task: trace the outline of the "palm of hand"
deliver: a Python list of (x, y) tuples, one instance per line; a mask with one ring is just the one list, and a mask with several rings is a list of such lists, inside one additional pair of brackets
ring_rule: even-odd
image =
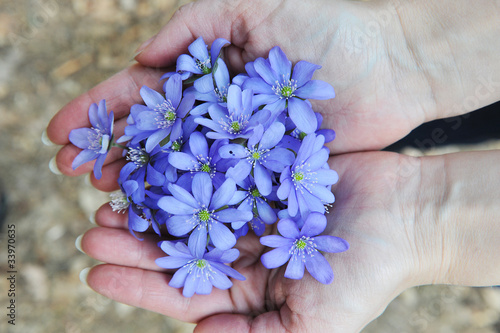
[[(333, 158), (330, 165), (340, 173), (340, 181), (334, 190), (337, 200), (329, 217), (329, 225), (325, 233), (344, 238), (352, 245), (346, 253), (327, 255), (337, 276), (331, 285), (323, 285), (306, 273), (302, 280), (291, 280), (283, 277), (284, 266), (273, 270), (266, 270), (259, 261), (264, 250), (255, 236), (245, 237), (239, 240), (236, 247), (240, 250), (240, 257), (233, 266), (248, 279), (242, 282), (235, 280), (232, 288), (224, 291), (215, 289), (210, 296), (195, 296), (190, 299), (184, 298), (179, 290), (169, 287), (167, 275), (154, 266), (155, 257), (165, 255), (158, 251), (154, 238), (140, 244), (123, 230), (118, 233), (110, 234), (108, 228), (95, 228), (84, 237), (83, 249), (89, 254), (113, 265), (104, 265), (93, 270), (88, 280), (91, 287), (109, 297), (183, 320), (197, 322), (199, 331), (237, 332), (251, 329), (256, 332), (288, 329), (292, 331), (331, 331), (336, 328), (340, 332), (358, 331), (382, 312), (386, 305), (403, 290), (411, 285), (410, 276), (414, 262), (412, 255), (411, 228), (401, 217), (401, 206), (396, 195), (404, 195), (396, 187), (400, 159), (407, 157), (389, 153), (376, 152), (360, 154), (350, 154)], [(118, 242), (125, 247), (131, 246), (129, 253), (136, 253), (130, 258), (123, 258), (123, 253), (110, 248)], [(110, 226), (112, 217), (97, 220), (99, 224)], [(121, 281), (118, 285), (109, 281)]]

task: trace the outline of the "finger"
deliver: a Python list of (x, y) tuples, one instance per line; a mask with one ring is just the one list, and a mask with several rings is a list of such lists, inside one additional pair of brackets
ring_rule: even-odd
[(236, 314), (222, 314), (211, 316), (199, 322), (194, 331), (194, 333), (205, 333), (218, 332), (223, 333), (227, 332), (236, 333), (262, 332), (273, 333), (303, 331), (305, 330), (296, 330), (288, 329), (284, 324), (288, 322), (285, 314), (287, 315), (291, 312), (286, 304), (285, 304), (280, 311), (270, 311), (258, 316), (254, 319), (246, 315)]
[[(146, 66), (155, 66), (174, 65), (177, 57), (181, 54), (186, 53), (188, 45), (201, 35), (206, 43), (210, 43), (217, 38), (224, 38), (230, 40), (231, 34), (232, 13), (230, 7), (236, 7), (239, 1), (232, 1), (232, 6), (226, 1), (200, 1), (187, 4), (178, 9), (170, 20), (139, 55), (135, 57), (138, 62)], [(224, 20), (220, 19), (223, 14)]]
[(252, 41), (251, 32), (278, 7), (281, 1), (258, 1), (260, 3), (244, 1), (226, 0), (224, 1), (199, 1), (187, 4), (179, 9), (171, 19), (153, 39), (148, 42), (146, 47), (142, 46), (142, 50), (136, 57), (137, 61), (146, 66), (170, 66), (174, 65), (177, 57), (181, 54), (186, 53), (189, 45), (197, 38), (201, 36), (209, 46), (216, 38), (225, 38), (233, 44), (226, 48), (226, 59), (231, 68), (240, 72), (244, 70), (244, 63), (253, 60), (258, 56), (264, 56), (269, 50), (261, 45), (254, 45), (260, 49), (245, 50), (246, 43)]
[(166, 271), (155, 264), (155, 260), (166, 255), (157, 245), (159, 238), (153, 234), (145, 234), (137, 235), (145, 240), (141, 241), (132, 236), (128, 230), (102, 227), (97, 227), (87, 231), (84, 235), (81, 241), (81, 249), (88, 255), (97, 260), (113, 264), (151, 270)]
[(182, 290), (168, 286), (171, 276), (165, 273), (134, 268), (106, 264), (93, 267), (89, 272), (87, 278), (88, 285), (97, 292), (107, 297), (123, 303), (153, 311), (187, 322), (196, 322), (215, 313), (230, 312), (234, 311), (228, 290), (214, 289), (210, 295), (195, 295), (190, 298), (182, 297)]
[(56, 144), (64, 145), (69, 143), (68, 137), (71, 130), (77, 128), (90, 127), (90, 123), (88, 115), (89, 106), (93, 103), (97, 103), (101, 100), (105, 98), (108, 112), (114, 110), (115, 119), (119, 119), (125, 117), (129, 112), (131, 105), (138, 103), (143, 103), (139, 91), (144, 84), (153, 89), (160, 90), (161, 86), (159, 79), (164, 72), (160, 70), (152, 68), (147, 68), (140, 65), (136, 64), (118, 73), (75, 99), (62, 108), (52, 119), (49, 124), (47, 130), (47, 134), (50, 140)]
[(128, 230), (128, 214), (125, 212), (118, 212), (113, 210), (109, 203), (104, 203), (96, 212), (95, 217), (95, 221), (97, 225), (103, 227)]
[(120, 171), (127, 162), (124, 158), (122, 158), (104, 166), (102, 170), (102, 176), (100, 179), (96, 179), (93, 173), (91, 174), (90, 179), (92, 185), (99, 190), (107, 192), (115, 191), (120, 189), (118, 181)]

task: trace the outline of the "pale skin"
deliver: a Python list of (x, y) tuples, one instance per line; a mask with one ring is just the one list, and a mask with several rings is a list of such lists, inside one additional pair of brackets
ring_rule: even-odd
[[(329, 215), (328, 233), (346, 239), (352, 246), (346, 253), (326, 255), (336, 273), (332, 285), (322, 285), (307, 274), (299, 281), (283, 278), (283, 269), (266, 270), (258, 259), (263, 250), (256, 237), (243, 238), (236, 244), (242, 255), (234, 265), (248, 280), (235, 282), (229, 291), (214, 290), (211, 295), (185, 299), (179, 290), (167, 286), (170, 275), (156, 267), (154, 259), (163, 255), (152, 234), (143, 242), (136, 241), (128, 232), (125, 215), (119, 215), (104, 205), (95, 216), (99, 227), (86, 232), (81, 246), (88, 255), (107, 263), (91, 269), (87, 281), (91, 288), (113, 299), (197, 324), (196, 332), (324, 332), (357, 332), (381, 313), (392, 299), (405, 289), (422, 284), (443, 283), (478, 286), (500, 284), (500, 263), (497, 255), (500, 239), (498, 202), (500, 191), (494, 182), (500, 160), (500, 153), (493, 151), (418, 158), (384, 152), (359, 152), (379, 149), (396, 141), (423, 122), (469, 112), (463, 98), (475, 95), (478, 108), (500, 100), (500, 65), (496, 59), (500, 49), (498, 38), (499, 7), (490, 1), (470, 3), (465, 1), (415, 2), (285, 1), (201, 1), (181, 8), (136, 58), (139, 63), (109, 79), (68, 104), (52, 120), (47, 130), (50, 140), (64, 146), (57, 156), (58, 167), (65, 174), (78, 175), (92, 170), (91, 163), (73, 171), (69, 165), (79, 150), (68, 143), (70, 129), (87, 126), (87, 106), (104, 98), (117, 117), (116, 135), (121, 135), (130, 105), (141, 102), (138, 89), (143, 84), (159, 90), (158, 78), (164, 71), (157, 68), (173, 65), (177, 56), (199, 35), (208, 43), (220, 36), (233, 43), (225, 52), (230, 67), (238, 73), (245, 62), (264, 55), (275, 45), (280, 45), (292, 61), (305, 60), (322, 65), (315, 78), (330, 82), (336, 88), (337, 98), (313, 104), (325, 117), (324, 127), (335, 128), (338, 138), (329, 146), (335, 155), (330, 161), (332, 168), (338, 171), (340, 180), (333, 190), (337, 199)], [(109, 155), (101, 181), (91, 179), (96, 188), (107, 191), (117, 188), (116, 177), (124, 161), (118, 149)], [(378, 22), (380, 31), (365, 34), (374, 23)]]

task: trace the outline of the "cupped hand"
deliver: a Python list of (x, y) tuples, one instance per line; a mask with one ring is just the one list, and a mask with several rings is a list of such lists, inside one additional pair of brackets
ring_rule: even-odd
[[(266, 57), (272, 46), (279, 45), (292, 62), (303, 60), (322, 65), (314, 76), (331, 84), (336, 89), (336, 98), (325, 101), (313, 101), (315, 110), (322, 113), (325, 119), (321, 127), (335, 129), (338, 138), (328, 146), (335, 153), (380, 149), (401, 138), (427, 119), (433, 105), (432, 92), (425, 77), (415, 74), (418, 68), (408, 49), (395, 8), (389, 3), (367, 3), (363, 2), (315, 0), (305, 2), (296, 0), (286, 1), (219, 1), (203, 0), (181, 7), (159, 33), (142, 48), (141, 52), (136, 58), (139, 63), (128, 68), (75, 99), (63, 108), (52, 120), (47, 130), (48, 136), (54, 143), (65, 145), (56, 158), (58, 167), (65, 174), (76, 175), (91, 171), (91, 165), (86, 165), (76, 170), (71, 170), (71, 162), (80, 150), (69, 143), (68, 136), (71, 129), (88, 126), (87, 110), (90, 104), (106, 98), (108, 110), (113, 110), (117, 119), (116, 138), (122, 133), (131, 105), (143, 102), (138, 91), (143, 84), (161, 91), (160, 76), (167, 71), (166, 66), (174, 66), (176, 58), (183, 53), (187, 53), (187, 46), (201, 35), (209, 46), (216, 37), (227, 38), (232, 44), (224, 49), (226, 59), (231, 70), (235, 73), (243, 71), (245, 62), (252, 61), (259, 57)], [(116, 162), (122, 155), (117, 151), (109, 155), (106, 164), (111, 168), (119, 168), (124, 162)], [(381, 27), (378, 33), (367, 36), (364, 30), (375, 22)], [(101, 190), (116, 188), (116, 184), (94, 182)], [(377, 21), (380, 13), (390, 14), (388, 23)], [(104, 173), (114, 174), (105, 168)]]
[(165, 255), (156, 244), (158, 240), (154, 234), (145, 234), (142, 243), (129, 234), (126, 224), (126, 215), (116, 214), (106, 204), (97, 212), (96, 220), (100, 227), (89, 230), (82, 239), (82, 248), (88, 255), (107, 263), (94, 267), (89, 273), (87, 282), (94, 290), (117, 301), (144, 308), (185, 321), (197, 323), (196, 332), (357, 332), (382, 312), (390, 301), (406, 288), (425, 282), (417, 268), (422, 268), (415, 228), (413, 200), (419, 184), (419, 159), (386, 152), (343, 154), (330, 159), (330, 166), (339, 172), (340, 181), (333, 189), (337, 199), (328, 215), (328, 225), (325, 233), (343, 238), (350, 243), (350, 249), (344, 253), (326, 254), (336, 276), (331, 284), (323, 285), (306, 273), (301, 281), (283, 278), (285, 266), (268, 271), (261, 263), (260, 257), (264, 250), (255, 235), (240, 238), (236, 246), (240, 251), (240, 256), (232, 266), (246, 277), (246, 281), (233, 280), (234, 286), (228, 290), (214, 289), (210, 295), (195, 295), (191, 298), (182, 297), (182, 290), (168, 286), (172, 272), (160, 269), (153, 260)]

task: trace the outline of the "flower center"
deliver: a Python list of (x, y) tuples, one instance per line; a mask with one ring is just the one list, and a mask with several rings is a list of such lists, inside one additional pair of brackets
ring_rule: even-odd
[(181, 150), (182, 144), (182, 143), (178, 141), (180, 140), (175, 140), (177, 141), (172, 142), (171, 147), (172, 150), (178, 152)]
[(253, 197), (260, 197), (261, 195), (257, 188), (254, 189), (250, 191), (250, 192)]
[(294, 93), (297, 88), (297, 84), (295, 80), (287, 78), (290, 75), (286, 76), (284, 74), (281, 82), (277, 81), (276, 81), (274, 86), (272, 88), (276, 95), (278, 95), (280, 99), (288, 99), (295, 96)]
[(237, 133), (241, 130), (239, 122), (235, 121), (233, 121), (230, 126), (233, 132)]
[(167, 111), (164, 116), (165, 120), (168, 121), (172, 122), (173, 121), (176, 119), (176, 115), (175, 112), (169, 111)]
[(304, 174), (301, 172), (294, 172), (292, 175), (292, 177), (293, 181), (298, 182), (302, 181), (304, 178)]
[(204, 259), (199, 259), (195, 261), (195, 264), (198, 268), (203, 269), (208, 265), (207, 261)]
[(120, 212), (124, 213), (129, 206), (130, 205), (129, 200), (128, 202), (125, 192), (124, 194), (121, 190), (119, 191), (113, 192), (110, 194), (111, 202), (110, 200), (110, 205), (113, 211)]
[(137, 167), (141, 167), (145, 165), (145, 164), (149, 162), (149, 156), (144, 148), (137, 149), (135, 148), (129, 148), (129, 150), (126, 157), (127, 160), (133, 162)]
[(214, 88), (214, 92), (217, 97), (219, 102), (223, 103), (227, 103), (227, 87), (223, 87), (219, 88), (215, 87), (217, 88)]
[(164, 129), (169, 127), (173, 125), (176, 119), (175, 109), (172, 104), (170, 100), (166, 100), (160, 104), (157, 104), (154, 110), (157, 113), (155, 118), (156, 124), (159, 129)]
[(300, 239), (301, 240), (297, 240), (295, 244), (296, 248), (301, 249), (299, 250), (303, 250), (307, 245), (307, 244), (304, 240)]
[(253, 152), (251, 156), (253, 158), (251, 159), (257, 160), (261, 158), (259, 157), (261, 157), (259, 152), (258, 151), (254, 151), (256, 152)]
[(202, 61), (198, 59), (195, 60), (195, 61), (198, 67), (203, 73), (204, 74), (208, 74), (212, 72), (210, 65), (210, 59), (206, 59), (205, 61)]
[(292, 96), (293, 92), (292, 88), (290, 86), (286, 86), (281, 89), (281, 94), (283, 97), (288, 98)]
[(198, 216), (200, 220), (200, 221), (205, 222), (209, 221), (210, 217), (210, 214), (207, 209), (203, 209), (198, 212)]
[(200, 169), (201, 171), (205, 172), (210, 173), (211, 171), (210, 165), (207, 163), (205, 164), (203, 164)]

